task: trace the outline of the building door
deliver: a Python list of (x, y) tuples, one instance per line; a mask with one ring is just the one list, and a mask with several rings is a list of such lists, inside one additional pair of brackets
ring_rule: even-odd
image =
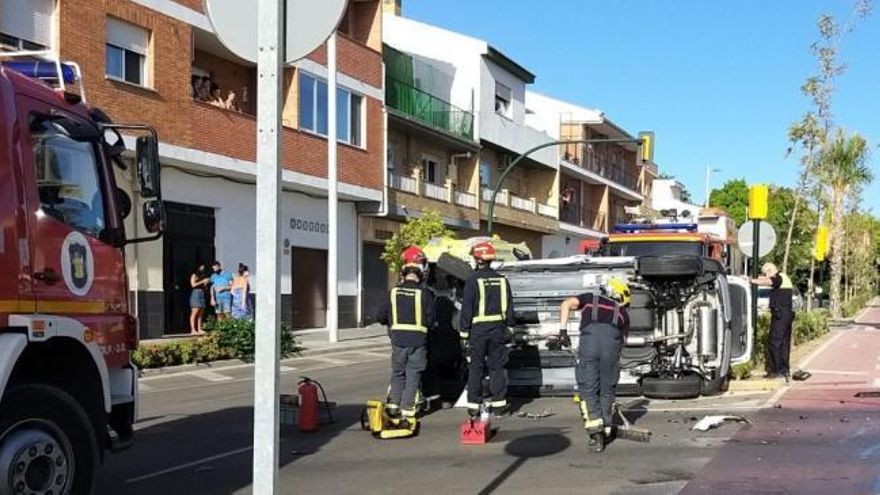
[(387, 295), (388, 285), (388, 266), (380, 259), (383, 251), (383, 246), (379, 244), (364, 244), (362, 255), (362, 287), (363, 291), (362, 304), (362, 324), (367, 325), (376, 322), (376, 313)]
[(326, 325), (327, 295), (327, 251), (303, 248), (293, 247), (291, 251), (292, 261), (292, 296), (293, 304), (292, 327), (296, 329), (309, 328), (321, 328)]
[(165, 201), (166, 229), (164, 236), (163, 255), (164, 265), (163, 278), (164, 282), (165, 334), (189, 333), (190, 296), (191, 292), (189, 277), (199, 264), (204, 264), (209, 272), (211, 263), (215, 258), (215, 226), (214, 209), (206, 207)]

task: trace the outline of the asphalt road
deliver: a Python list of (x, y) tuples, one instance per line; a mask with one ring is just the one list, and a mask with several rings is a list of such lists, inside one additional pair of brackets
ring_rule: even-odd
[[(393, 489), (399, 493), (580, 493), (647, 494), (676, 493), (699, 472), (741, 427), (733, 424), (704, 433), (690, 431), (694, 421), (705, 414), (718, 413), (752, 415), (776, 400), (765, 393), (737, 395), (680, 402), (653, 401), (641, 404), (634, 412), (638, 425), (654, 431), (651, 444), (616, 441), (601, 455), (590, 454), (575, 406), (566, 398), (540, 398), (521, 404), (522, 411), (551, 410), (555, 415), (542, 419), (508, 418), (494, 422), (501, 430), (489, 445), (465, 446), (458, 442), (458, 425), (465, 415), (464, 410), (441, 410), (424, 418), (419, 437), (383, 442), (362, 431), (358, 421), (364, 400), (383, 395), (387, 383), (388, 351), (358, 351), (297, 359), (282, 368), (282, 391), (294, 393), (299, 375), (308, 375), (324, 384), (331, 401), (337, 401), (336, 422), (312, 434), (304, 434), (289, 426), (282, 426), (280, 482), (282, 493), (378, 493)], [(252, 426), (252, 367), (238, 367), (142, 379), (140, 416), (135, 447), (125, 453), (109, 456), (99, 475), (98, 494), (250, 494)]]

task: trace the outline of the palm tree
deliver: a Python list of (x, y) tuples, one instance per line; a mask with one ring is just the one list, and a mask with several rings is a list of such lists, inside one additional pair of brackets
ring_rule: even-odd
[(834, 138), (822, 152), (817, 174), (820, 182), (830, 194), (830, 217), (832, 228), (831, 309), (833, 319), (842, 317), (841, 292), (841, 283), (844, 255), (844, 209), (846, 197), (873, 180), (873, 175), (867, 163), (868, 149), (865, 139), (855, 133), (849, 138), (841, 128)]

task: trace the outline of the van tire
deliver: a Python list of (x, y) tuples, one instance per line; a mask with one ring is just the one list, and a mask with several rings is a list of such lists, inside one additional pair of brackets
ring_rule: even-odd
[[(56, 494), (91, 494), (100, 457), (94, 428), (84, 409), (71, 395), (57, 388), (41, 384), (23, 384), (8, 390), (0, 403), (0, 483), (11, 483), (10, 487), (0, 486), (0, 492), (16, 493), (15, 486), (21, 481), (10, 475), (9, 463), (16, 466), (24, 463), (33, 464), (35, 469), (54, 481), (63, 480), (59, 488), (52, 491)], [(36, 457), (17, 454), (24, 447), (41, 449)], [(55, 462), (47, 473), (47, 462)]]
[(642, 379), (641, 384), (642, 393), (645, 397), (661, 399), (687, 399), (699, 397), (701, 393), (703, 379), (697, 375), (693, 374), (687, 374), (678, 379), (673, 378), (669, 376), (647, 376)]

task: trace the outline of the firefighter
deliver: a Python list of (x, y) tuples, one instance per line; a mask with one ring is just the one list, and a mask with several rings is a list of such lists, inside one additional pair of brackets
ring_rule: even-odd
[(410, 246), (403, 253), (402, 281), (391, 290), (388, 298), (380, 309), (377, 319), (381, 324), (388, 326), (392, 345), (392, 366), (390, 394), (386, 409), (389, 416), (396, 418), (402, 416), (404, 423), (414, 423), (416, 414), (416, 398), (420, 385), (422, 375), (427, 365), (427, 334), (433, 323), (433, 310), (434, 302), (432, 294), (421, 286), (426, 270), (426, 257), (418, 247)]
[[(479, 416), (482, 404), (486, 401), (491, 411), (500, 415), (507, 409), (507, 377), (505, 367), (508, 358), (505, 340), (506, 329), (515, 323), (510, 286), (506, 278), (494, 271), (490, 266), (496, 255), (494, 247), (489, 242), (482, 242), (472, 247), (471, 254), (475, 262), (475, 269), (466, 281), (463, 292), (460, 315), (460, 337), (465, 340), (469, 355), (469, 367), (467, 388), (468, 412), (472, 418)], [(491, 397), (484, 397), (482, 383), (487, 366), (489, 371)]]
[(790, 366), (789, 362), (792, 326), (794, 318), (794, 313), (792, 304), (793, 286), (791, 279), (785, 273), (781, 273), (774, 263), (765, 263), (762, 267), (762, 276), (751, 281), (756, 285), (772, 287), (769, 298), (769, 306), (771, 313), (771, 321), (769, 335), (769, 354), (770, 360), (767, 378), (784, 378), (788, 382), (790, 375)]
[(571, 345), (567, 330), (570, 312), (574, 310), (581, 310), (580, 329), (576, 375), (580, 399), (579, 404), (592, 451), (601, 453), (612, 432), (612, 409), (616, 398), (615, 393), (620, 374), (620, 354), (629, 324), (629, 317), (626, 308), (630, 301), (630, 291), (626, 283), (616, 278), (611, 278), (600, 289), (600, 294), (588, 293), (564, 300), (560, 308), (560, 342), (567, 347)]

